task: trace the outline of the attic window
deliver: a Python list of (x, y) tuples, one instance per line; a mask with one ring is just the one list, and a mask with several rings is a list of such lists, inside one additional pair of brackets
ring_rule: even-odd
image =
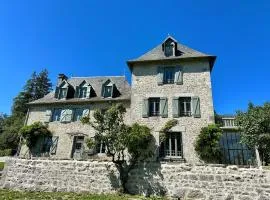
[(66, 98), (67, 94), (67, 88), (60, 88), (59, 91), (59, 99), (63, 99)]
[(174, 56), (175, 54), (175, 43), (173, 42), (166, 42), (165, 45), (165, 51), (164, 52), (166, 57)]
[(80, 90), (79, 98), (86, 98), (87, 96), (87, 87), (81, 87)]
[(112, 97), (112, 94), (113, 90), (112, 85), (108, 85), (104, 86), (104, 92), (103, 97), (105, 97), (103, 98)]
[(102, 86), (102, 92), (101, 96), (105, 98), (114, 97), (115, 90), (114, 92), (115, 85), (109, 80), (107, 80)]
[(75, 98), (90, 98), (91, 96), (91, 94), (92, 88), (90, 84), (86, 83), (86, 81), (84, 81), (78, 86), (76, 86)]

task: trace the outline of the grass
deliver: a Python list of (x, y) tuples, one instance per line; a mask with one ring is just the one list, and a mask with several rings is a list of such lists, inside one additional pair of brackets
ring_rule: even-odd
[(155, 197), (149, 198), (145, 198), (140, 196), (122, 195), (118, 194), (112, 195), (99, 195), (83, 193), (79, 194), (75, 193), (53, 192), (54, 193), (44, 192), (23, 192), (7, 190), (0, 190), (0, 199), (3, 200), (165, 200), (162, 198)]
[(6, 164), (4, 162), (0, 162), (0, 170), (1, 172), (4, 168), (4, 164)]

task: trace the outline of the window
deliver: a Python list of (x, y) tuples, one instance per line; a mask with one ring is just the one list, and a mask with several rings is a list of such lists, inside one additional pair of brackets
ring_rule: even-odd
[(80, 121), (83, 116), (83, 113), (84, 109), (80, 108), (78, 108), (74, 110), (73, 122), (74, 121)]
[(149, 116), (159, 116), (160, 114), (160, 98), (150, 98), (149, 101)]
[(180, 97), (179, 100), (179, 106), (180, 112), (180, 116), (191, 116), (192, 112), (191, 114), (191, 97)]
[(61, 115), (61, 111), (62, 113), (61, 109), (54, 109), (53, 114), (52, 121), (60, 121)]
[(80, 90), (79, 98), (86, 98), (87, 96), (87, 87), (81, 87)]
[(61, 99), (66, 98), (67, 94), (67, 88), (60, 88), (59, 91), (59, 99)]
[(77, 159), (81, 159), (84, 149), (83, 142), (84, 144), (84, 136), (74, 136), (73, 144), (72, 157), (73, 158)]
[(183, 154), (182, 153), (182, 134), (179, 132), (167, 132), (165, 141), (161, 144), (161, 157), (169, 158), (172, 157), (178, 158), (182, 158)]
[(172, 84), (174, 83), (175, 75), (175, 71), (174, 67), (165, 67), (164, 70), (164, 74), (163, 81), (164, 79), (164, 84)]
[(34, 146), (33, 146), (31, 150), (33, 155), (38, 157), (41, 156), (49, 156), (50, 151), (52, 144), (52, 137), (48, 136), (50, 137), (45, 136), (47, 137), (41, 136), (43, 137), (38, 137), (36, 142)]
[(104, 142), (100, 141), (98, 143), (97, 141), (96, 148), (96, 152), (97, 154), (101, 154), (102, 152), (102, 154), (106, 153), (106, 147)]
[(104, 98), (111, 97), (112, 97), (112, 86), (104, 86), (104, 92), (103, 96)]

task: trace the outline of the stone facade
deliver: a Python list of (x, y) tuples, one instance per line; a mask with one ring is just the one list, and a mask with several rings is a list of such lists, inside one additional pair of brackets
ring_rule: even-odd
[[(239, 168), (236, 166), (204, 166), (185, 164), (163, 163), (150, 162), (141, 165), (130, 173), (130, 178), (127, 185), (130, 192), (148, 195), (164, 195), (178, 199), (221, 200), (265, 200), (270, 199), (270, 171), (251, 168)], [(8, 159), (6, 164), (0, 184), (2, 188), (22, 190), (39, 191), (61, 191), (80, 192), (103, 193), (115, 193), (119, 188), (119, 184), (118, 173), (114, 166), (111, 162), (97, 161), (71, 161), (65, 160), (61, 161), (57, 160), (38, 160)]]
[[(212, 96), (210, 71), (210, 67), (208, 61), (191, 61), (187, 62), (180, 61), (176, 62), (170, 62), (162, 65), (152, 64), (142, 64), (134, 65), (132, 69), (132, 85), (131, 108), (131, 119), (148, 126), (152, 129), (154, 135), (157, 141), (159, 141), (159, 133), (162, 128), (169, 119), (173, 119), (172, 112), (172, 101), (173, 97), (189, 96), (187, 97), (198, 96), (200, 99), (201, 118), (187, 117), (181, 117), (177, 118), (178, 124), (171, 131), (182, 133), (183, 147), (183, 154), (186, 161), (190, 163), (194, 163), (198, 161), (194, 149), (194, 142), (202, 127), (206, 126), (210, 123), (214, 123), (214, 116)], [(168, 118), (154, 117), (143, 118), (142, 115), (143, 99), (152, 97), (166, 97), (168, 100)], [(176, 66), (180, 64), (183, 68), (183, 84), (179, 85), (175, 84), (168, 84), (158, 85), (157, 80), (158, 67), (163, 66)]]

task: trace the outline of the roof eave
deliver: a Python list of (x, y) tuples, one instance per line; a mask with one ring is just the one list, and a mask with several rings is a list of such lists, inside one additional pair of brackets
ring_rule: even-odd
[(201, 56), (191, 57), (177, 58), (163, 59), (147, 60), (128, 60), (127, 63), (128, 66), (131, 71), (132, 71), (132, 68), (134, 64), (141, 63), (146, 63), (157, 62), (164, 61), (166, 62), (171, 61), (186, 60), (203, 59), (207, 59), (209, 60), (210, 70), (211, 71), (212, 71), (216, 58), (216, 56), (208, 55), (210, 56)]

